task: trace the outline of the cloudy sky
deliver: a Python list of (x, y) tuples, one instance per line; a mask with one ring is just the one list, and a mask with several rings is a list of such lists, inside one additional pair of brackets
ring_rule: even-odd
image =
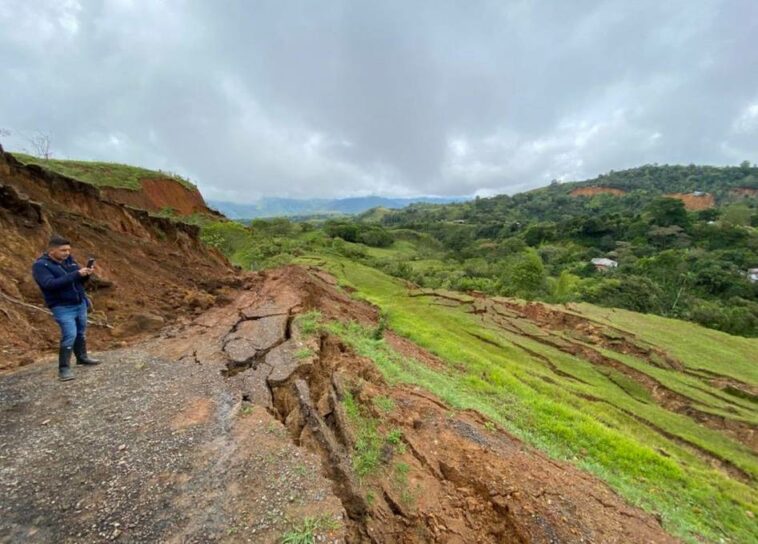
[(510, 193), (546, 184), (553, 179), (583, 179), (610, 170), (650, 163), (737, 164), (743, 160), (758, 161), (758, 0), (603, 0), (400, 1), (112, 0), (0, 0), (0, 127), (12, 133), (0, 139), (9, 150), (29, 147), (24, 140), (39, 130), (50, 135), (55, 157), (114, 161), (173, 171), (191, 178), (208, 198), (250, 202), (260, 196), (455, 195)]

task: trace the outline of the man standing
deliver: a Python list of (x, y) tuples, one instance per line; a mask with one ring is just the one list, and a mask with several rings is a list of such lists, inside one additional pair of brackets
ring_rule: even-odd
[(61, 336), (59, 352), (59, 380), (66, 381), (74, 379), (70, 366), (71, 352), (75, 353), (77, 364), (88, 365), (97, 365), (100, 361), (88, 357), (85, 334), (87, 321), (88, 300), (84, 288), (85, 283), (93, 272), (94, 262), (88, 267), (80, 268), (71, 255), (71, 246), (69, 241), (55, 234), (49, 241), (47, 251), (34, 262), (32, 269), (33, 276), (42, 291), (45, 301), (61, 330)]

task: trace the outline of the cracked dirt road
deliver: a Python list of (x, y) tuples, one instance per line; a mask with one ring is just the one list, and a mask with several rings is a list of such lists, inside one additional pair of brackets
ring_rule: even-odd
[[(277, 542), (285, 531), (308, 516), (342, 519), (342, 506), (330, 491), (330, 483), (319, 475), (318, 458), (290, 444), (282, 425), (262, 408), (251, 406), (240, 411), (240, 403), (217, 371), (196, 364), (156, 358), (139, 348), (99, 353), (105, 362), (96, 368), (76, 368), (77, 380), (65, 383), (57, 382), (54, 362), (40, 363), (0, 379), (0, 542), (46, 543), (79, 542)], [(338, 530), (331, 532), (329, 541), (341, 541)]]

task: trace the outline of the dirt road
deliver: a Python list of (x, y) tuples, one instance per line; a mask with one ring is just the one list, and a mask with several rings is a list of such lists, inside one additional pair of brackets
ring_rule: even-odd
[[(318, 459), (284, 439), (284, 427), (260, 407), (247, 406), (243, 411), (216, 370), (196, 364), (159, 360), (139, 350), (126, 349), (101, 354), (104, 364), (93, 368), (75, 368), (77, 379), (66, 383), (57, 382), (55, 364), (49, 360), (0, 379), (0, 542), (48, 543), (77, 542), (274, 542), (308, 516), (342, 520), (343, 511), (340, 502), (332, 495), (329, 482), (319, 475)], [(339, 531), (332, 531), (330, 541), (340, 541)]]

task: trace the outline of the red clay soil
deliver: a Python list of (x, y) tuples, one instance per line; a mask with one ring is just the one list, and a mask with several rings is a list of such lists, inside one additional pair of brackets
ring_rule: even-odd
[(212, 213), (206, 205), (202, 196), (197, 189), (191, 189), (174, 180), (167, 178), (160, 178), (156, 179), (141, 179), (142, 189), (137, 191), (128, 189), (106, 187), (101, 190), (102, 194), (106, 198), (125, 205), (154, 212), (167, 208), (171, 208), (180, 215), (190, 215), (196, 213)]
[(208, 248), (200, 241), (198, 227), (149, 216), (147, 212), (116, 203), (104, 198), (98, 188), (36, 167), (24, 166), (0, 149), (0, 300), (0, 371), (32, 362), (39, 353), (55, 351), (59, 334), (51, 316), (28, 305), (43, 307), (44, 303), (38, 288), (31, 276), (31, 264), (42, 253), (51, 234), (57, 233), (71, 239), (75, 258), (82, 264), (90, 254), (97, 258), (97, 275), (90, 281), (89, 291), (96, 310), (91, 317), (112, 327), (91, 326), (88, 333), (92, 349), (102, 349), (120, 342), (122, 338), (156, 329), (184, 314), (198, 312), (217, 302), (224, 302), (231, 288), (242, 284), (239, 275), (220, 253)]
[(681, 200), (684, 204), (686, 209), (690, 211), (695, 211), (709, 209), (715, 207), (715, 199), (713, 195), (709, 193), (706, 193), (702, 195), (695, 195), (691, 193), (670, 193), (663, 195), (666, 197)]
[[(214, 307), (193, 321), (172, 327), (149, 349), (156, 355), (219, 370), (244, 403), (264, 407), (284, 424), (293, 443), (320, 456), (322, 473), (332, 481), (332, 491), (341, 501), (347, 515), (347, 542), (404, 543), (438, 542), (455, 543), (490, 542), (580, 543), (676, 542), (653, 516), (628, 505), (602, 482), (570, 465), (551, 460), (490, 423), (474, 411), (456, 412), (420, 388), (390, 385), (384, 381), (374, 363), (357, 355), (338, 338), (322, 331), (309, 336), (300, 330), (297, 315), (315, 308), (327, 319), (352, 320), (375, 326), (379, 312), (366, 302), (352, 300), (327, 275), (292, 266), (259, 274), (247, 290), (225, 307)], [(380, 437), (394, 431), (400, 438), (400, 446), (383, 445), (378, 469), (361, 479), (352, 470), (358, 429), (343, 407), (348, 396), (354, 399), (364, 417), (375, 420)], [(392, 338), (391, 343), (420, 361), (436, 367), (436, 357), (402, 339)], [(379, 396), (392, 399), (390, 411), (381, 410), (373, 401)]]
[(570, 196), (574, 197), (585, 196), (589, 197), (594, 196), (600, 194), (610, 194), (616, 196), (620, 196), (626, 193), (625, 191), (616, 188), (604, 187), (579, 187), (574, 189), (570, 192)]
[(731, 194), (738, 197), (747, 198), (758, 197), (758, 189), (754, 188), (744, 187), (738, 187), (740, 188), (735, 188), (730, 191)]

